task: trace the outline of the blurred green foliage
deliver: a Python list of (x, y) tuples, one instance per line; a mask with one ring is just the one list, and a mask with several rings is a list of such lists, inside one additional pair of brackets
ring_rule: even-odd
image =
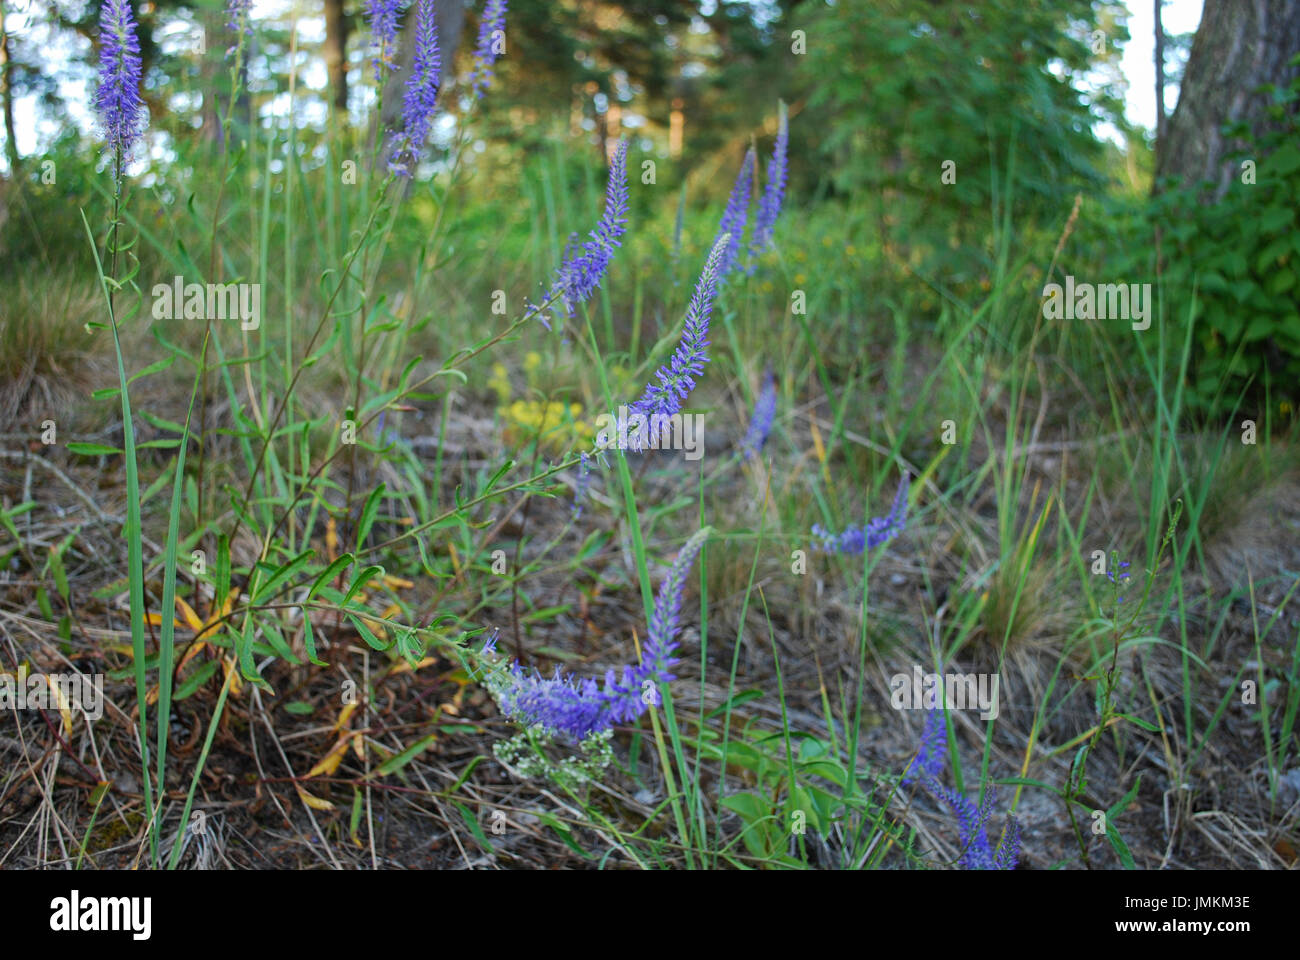
[(1150, 209), (1150, 223), (1159, 227), (1165, 239), (1163, 281), (1168, 304), (1165, 316), (1181, 321), (1186, 315), (1194, 316), (1196, 348), (1190, 382), (1192, 400), (1208, 413), (1230, 412), (1243, 389), (1251, 400), (1280, 392), (1294, 401), (1300, 378), (1300, 246), (1297, 212), (1300, 207), (1300, 115), (1293, 106), (1300, 100), (1300, 78), (1287, 89), (1273, 89), (1268, 128), (1257, 139), (1246, 125), (1225, 128), (1224, 136), (1244, 142), (1246, 147), (1230, 157), (1241, 169), (1222, 199), (1208, 203), (1204, 184), (1177, 185), (1157, 196)]

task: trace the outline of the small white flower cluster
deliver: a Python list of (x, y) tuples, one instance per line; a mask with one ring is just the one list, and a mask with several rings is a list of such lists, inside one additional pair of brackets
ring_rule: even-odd
[(552, 742), (550, 736), (540, 730), (526, 730), (509, 739), (497, 742), (494, 746), (495, 758), (511, 772), (528, 779), (547, 779), (563, 789), (571, 790), (587, 782), (602, 778), (604, 770), (614, 761), (611, 743), (613, 731), (607, 728), (578, 742), (581, 755), (570, 754), (557, 762), (550, 759), (545, 750)]

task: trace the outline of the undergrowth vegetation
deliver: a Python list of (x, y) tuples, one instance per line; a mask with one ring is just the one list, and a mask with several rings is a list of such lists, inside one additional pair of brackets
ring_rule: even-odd
[[(94, 725), (53, 694), (0, 739), (0, 863), (151, 867), (297, 865), (888, 868), (1294, 866), (1296, 853), (1300, 472), (1288, 365), (1259, 392), (1242, 386), (1250, 365), (1216, 360), (1210, 343), (1230, 312), (1188, 225), (1117, 266), (1093, 195), (1057, 210), (1041, 183), (1018, 178), (1019, 127), (998, 124), (982, 181), (961, 179), (969, 220), (945, 234), (933, 196), (841, 177), (833, 197), (785, 196), (787, 156), (801, 108), (772, 101), (718, 171), (668, 164), (646, 138), (561, 140), (501, 163), (474, 148), (474, 124), (494, 107), (494, 6), (475, 54), (473, 86), (439, 69), (432, 0), (414, 0), (416, 61), (396, 129), (314, 129), (277, 116), (251, 127), (223, 100), (221, 139), (170, 137), (166, 164), (143, 150), (129, 0), (107, 0), (99, 102), (108, 160), (60, 193), (33, 181), (23, 197), (37, 212), (79, 198), (75, 225), (60, 220), (12, 256), (36, 265), (0, 307), (1, 408), (18, 424), (4, 455), (0, 603), (8, 674), (104, 674), (106, 705)], [(1046, 319), (1043, 288), (1071, 274), (1152, 283), (1151, 322)], [(1259, 269), (1290, 262), (1275, 238), (1297, 235), (1271, 207), (1260, 213)], [(235, 3), (229, 81), (238, 90), (255, 22)], [(1289, 265), (1272, 273), (1269, 322), (1290, 337)], [(1294, 148), (1284, 148), (1266, 175), (1294, 184)], [(959, 235), (963, 263), (952, 269), (942, 245)], [(1122, 230), (1156, 228), (1130, 211)]]

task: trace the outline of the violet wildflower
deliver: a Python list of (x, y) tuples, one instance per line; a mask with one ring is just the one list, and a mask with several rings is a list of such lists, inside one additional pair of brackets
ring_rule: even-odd
[(141, 66), (140, 49), (134, 20), (129, 0), (104, 0), (101, 10), (100, 55), (95, 105), (100, 125), (108, 147), (116, 156), (116, 174), (142, 133), (144, 124), (143, 107), (140, 95)]
[(783, 101), (780, 105), (780, 116), (777, 136), (767, 170), (767, 178), (756, 216), (750, 250), (751, 257), (756, 255), (771, 242), (775, 223), (781, 210), (786, 186), (788, 142), (788, 121), (786, 108)]
[(392, 155), (389, 162), (389, 172), (401, 176), (411, 177), (419, 161), (431, 126), (439, 89), (441, 65), (434, 5), (433, 0), (416, 0), (414, 56), (411, 76), (407, 79), (403, 105), (403, 131), (394, 138)]
[[(709, 358), (707, 354), (709, 322), (717, 285), (719, 266), (730, 239), (727, 233), (717, 239), (700, 276), (686, 312), (681, 340), (668, 362), (656, 371), (657, 382), (648, 384), (641, 398), (629, 406), (632, 411), (645, 417), (651, 432), (655, 431), (680, 409), (682, 403), (690, 393)], [(646, 437), (644, 429), (632, 435), (631, 449), (640, 450)]]
[(864, 528), (851, 526), (837, 536), (818, 524), (813, 524), (812, 533), (820, 542), (813, 544), (820, 551), (855, 555), (883, 545), (901, 532), (905, 526), (909, 476), (905, 471), (900, 480), (890, 512), (885, 516), (870, 519)]
[(932, 780), (930, 786), (932, 792), (952, 809), (957, 817), (963, 851), (958, 862), (963, 869), (994, 869), (995, 857), (989, 841), (985, 825), (991, 815), (996, 795), (995, 787), (990, 785), (983, 802), (978, 808), (964, 795), (944, 787)]
[(1117, 603), (1123, 603), (1125, 598), (1118, 595), (1118, 591), (1131, 576), (1126, 570), (1130, 565), (1129, 561), (1118, 562), (1118, 578), (1114, 568), (1108, 571), (1107, 576), (1109, 581), (1116, 586), (1116, 591)]
[(958, 862), (964, 870), (1013, 870), (1017, 864), (1020, 846), (1019, 828), (1014, 816), (1010, 814), (996, 850), (991, 845), (985, 825), (991, 816), (996, 800), (996, 787), (990, 783), (983, 802), (978, 808), (965, 796), (942, 786), (932, 779), (930, 783), (930, 790), (951, 808), (957, 816), (962, 838), (963, 850)]
[(900, 780), (901, 786), (922, 780), (930, 792), (956, 813), (963, 851), (957, 864), (964, 869), (988, 869), (1013, 870), (1018, 862), (1020, 846), (1019, 828), (1014, 815), (1009, 815), (996, 849), (991, 845), (986, 826), (996, 803), (996, 787), (990, 784), (983, 802), (978, 808), (964, 795), (941, 785), (938, 780), (946, 761), (946, 727), (943, 709), (936, 708), (929, 710), (917, 755)]
[(604, 212), (596, 227), (579, 249), (576, 241), (571, 241), (549, 296), (561, 298), (567, 311), (571, 316), (575, 306), (589, 299), (599, 287), (626, 226), (628, 206), (628, 188), (626, 176), (627, 140), (620, 140), (610, 164)]
[(384, 71), (396, 69), (397, 32), (399, 20), (406, 6), (405, 0), (366, 0), (365, 15), (371, 29), (371, 44), (374, 54), (372, 61), (376, 83), (381, 85)]
[(755, 158), (752, 147), (746, 153), (741, 170), (734, 184), (719, 227), (718, 238), (729, 237), (725, 252), (718, 267), (718, 280), (724, 279), (737, 263), (748, 216)]
[(921, 778), (928, 780), (935, 778), (941, 773), (945, 765), (946, 735), (946, 724), (943, 709), (934, 708), (927, 711), (925, 724), (918, 753), (901, 780), (901, 785), (907, 785)]
[(584, 451), (581, 455), (578, 476), (575, 485), (574, 499), (572, 513), (575, 520), (581, 517), (583, 506), (590, 484), (590, 456)]
[(1017, 866), (1021, 845), (1021, 838), (1017, 820), (1014, 815), (1009, 815), (994, 860), (994, 868), (1000, 870), (1013, 870)]
[(253, 37), (253, 32), (249, 23), (251, 12), (251, 0), (226, 0), (227, 28), (236, 37), (236, 42), (226, 50), (227, 58), (242, 45), (245, 39)]
[[(620, 677), (610, 668), (601, 689), (594, 679), (563, 675), (558, 666), (552, 678), (544, 678), (537, 671), (527, 672), (517, 662), (489, 676), (488, 685), (504, 714), (524, 724), (542, 728), (545, 732), (579, 741), (637, 718), (651, 702), (658, 704), (657, 685), (676, 679), (667, 669), (679, 661), (673, 655), (678, 646), (675, 640), (686, 576), (712, 528), (706, 527), (692, 536), (682, 548), (658, 592), (639, 664), (624, 667)], [(485, 644), (484, 654), (491, 655), (495, 648)]]
[(765, 371), (763, 384), (760, 390), (745, 438), (742, 442), (743, 455), (748, 459), (754, 457), (763, 447), (771, 430), (777, 402), (776, 384), (770, 366)]
[(504, 31), (506, 14), (507, 0), (487, 0), (480, 20), (477, 44), (474, 56), (474, 64), (470, 78), (470, 84), (473, 95), (476, 100), (480, 98), (492, 80), (492, 68), (499, 54), (505, 52), (505, 36)]

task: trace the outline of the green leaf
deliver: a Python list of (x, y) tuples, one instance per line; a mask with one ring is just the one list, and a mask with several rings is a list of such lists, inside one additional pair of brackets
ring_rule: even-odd
[(213, 660), (204, 664), (183, 680), (174, 693), (172, 698), (174, 702), (186, 699), (197, 691), (215, 672), (220, 664), (219, 660)]
[(391, 641), (387, 643), (381, 642), (367, 625), (360, 619), (356, 615), (348, 614), (348, 619), (351, 621), (358, 633), (369, 646), (378, 651), (387, 651), (393, 644)]
[(332, 582), (342, 570), (348, 567), (355, 562), (355, 557), (349, 553), (339, 557), (334, 561), (317, 577), (307, 595), (306, 601), (311, 601), (324, 586)]
[(494, 849), (488, 840), (477, 820), (465, 805), (458, 801), (453, 800), (452, 802), (459, 812), (470, 831), (483, 849), (490, 854), (494, 854)]
[(119, 448), (103, 444), (76, 442), (69, 442), (66, 447), (70, 452), (82, 455), (123, 455), (124, 451)]
[(318, 659), (318, 657), (312, 625), (310, 619), (310, 611), (303, 609), (304, 627), (304, 645), (311, 663), (318, 666), (328, 666), (328, 664)]
[(1161, 728), (1154, 724), (1134, 716), (1126, 714), (1117, 714), (1121, 718), (1127, 720), (1150, 732), (1160, 732)]
[(373, 770), (371, 776), (377, 778), (387, 776), (400, 770), (435, 743), (437, 738), (435, 734), (429, 734), (386, 761)]
[(278, 568), (259, 586), (253, 600), (255, 604), (273, 595), (276, 589), (308, 563), (315, 554), (315, 549), (308, 549)]
[(368, 582), (376, 576), (383, 576), (384, 568), (378, 564), (368, 566), (362, 570), (349, 588), (342, 601), (341, 606), (347, 607), (353, 597), (363, 589)]
[(383, 496), (386, 489), (386, 484), (381, 482), (369, 495), (362, 509), (357, 529), (356, 544), (358, 548), (365, 543), (373, 525)]

